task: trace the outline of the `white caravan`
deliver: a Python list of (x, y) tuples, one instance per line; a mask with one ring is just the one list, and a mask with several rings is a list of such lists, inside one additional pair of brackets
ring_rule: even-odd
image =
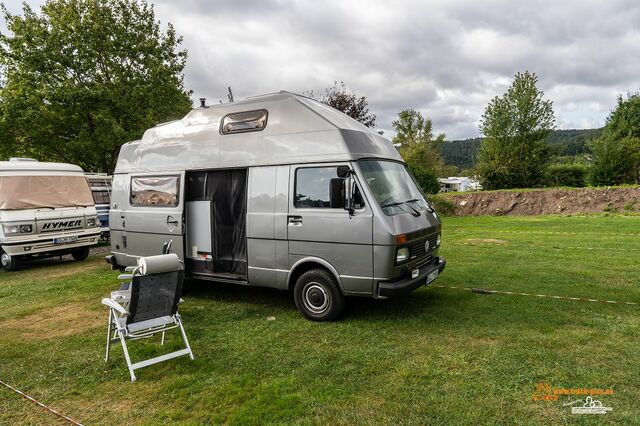
[(0, 258), (2, 269), (9, 271), (15, 270), (22, 260), (39, 258), (57, 255), (71, 254), (76, 260), (83, 260), (87, 258), (90, 246), (97, 244), (101, 232), (97, 222), (96, 210), (89, 185), (82, 169), (76, 165), (59, 163), (41, 162), (30, 159), (13, 158), (8, 161), (0, 161)]

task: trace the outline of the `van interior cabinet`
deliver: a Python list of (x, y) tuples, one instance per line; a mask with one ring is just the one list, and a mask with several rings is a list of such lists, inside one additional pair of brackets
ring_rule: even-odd
[(191, 270), (199, 272), (214, 271), (213, 263), (214, 255), (212, 242), (214, 233), (213, 230), (214, 204), (210, 201), (188, 201), (185, 206), (186, 212), (186, 222), (188, 225), (186, 231), (186, 247), (185, 254)]

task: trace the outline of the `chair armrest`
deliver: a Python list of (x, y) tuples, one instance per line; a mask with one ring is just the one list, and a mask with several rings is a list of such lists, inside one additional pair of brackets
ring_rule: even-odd
[(127, 267), (126, 267), (124, 271), (127, 272), (132, 272), (138, 267), (136, 266), (129, 266)]
[(133, 277), (133, 275), (129, 274), (121, 274), (116, 278), (119, 280), (131, 280)]
[(128, 311), (118, 303), (111, 299), (107, 298), (103, 298), (101, 303), (111, 308), (124, 315), (128, 315)]

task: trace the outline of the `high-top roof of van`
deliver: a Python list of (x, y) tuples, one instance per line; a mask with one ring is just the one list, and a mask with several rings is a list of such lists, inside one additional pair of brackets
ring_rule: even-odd
[[(242, 101), (195, 108), (182, 119), (162, 124), (147, 130), (141, 140), (130, 142), (122, 146), (116, 168), (115, 173), (174, 170), (189, 170), (337, 161), (347, 161), (363, 158), (382, 158), (403, 161), (390, 141), (352, 118), (324, 104), (300, 95), (283, 91), (278, 93), (253, 97)], [(267, 110), (267, 125), (261, 130), (222, 134), (221, 121), (229, 114), (259, 110)]]
[(29, 173), (34, 172), (38, 174), (42, 174), (50, 172), (57, 174), (70, 174), (83, 173), (83, 169), (76, 165), (66, 163), (46, 162), (41, 162), (36, 160), (25, 158), (13, 158), (9, 161), (0, 161), (0, 173), (4, 175), (9, 175), (13, 173), (25, 174), (25, 172)]

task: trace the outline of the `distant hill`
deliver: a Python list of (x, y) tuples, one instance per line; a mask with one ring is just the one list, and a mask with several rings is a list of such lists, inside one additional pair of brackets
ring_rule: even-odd
[[(547, 137), (547, 141), (551, 144), (554, 154), (560, 156), (573, 156), (589, 152), (587, 142), (592, 139), (597, 138), (601, 133), (603, 129), (571, 129), (567, 130), (555, 130)], [(454, 165), (463, 169), (472, 168), (475, 164), (476, 156), (483, 138), (478, 137), (469, 139), (449, 141), (445, 142), (442, 149), (442, 156), (446, 165)]]

